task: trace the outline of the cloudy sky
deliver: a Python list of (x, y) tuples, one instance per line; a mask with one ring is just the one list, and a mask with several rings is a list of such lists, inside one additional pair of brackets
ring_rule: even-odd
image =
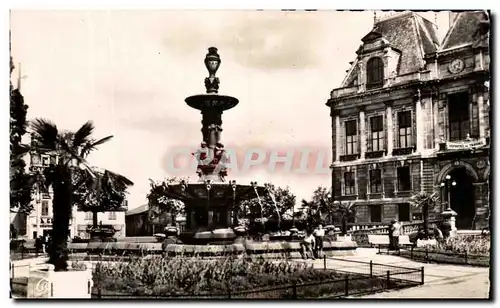
[[(94, 120), (97, 138), (113, 134), (115, 138), (89, 157), (89, 163), (124, 174), (135, 182), (129, 196), (129, 209), (144, 204), (149, 187), (148, 177), (157, 180), (172, 175), (166, 168), (168, 154), (180, 147), (196, 147), (201, 140), (201, 116), (199, 111), (189, 108), (184, 101), (187, 96), (205, 92), (204, 79), (208, 74), (203, 62), (208, 47), (216, 46), (223, 61), (217, 75), (221, 81), (219, 93), (237, 97), (240, 101), (238, 106), (224, 113), (222, 142), (228, 147), (235, 147), (240, 151), (250, 147), (259, 147), (272, 150), (285, 150), (306, 147), (330, 151), (331, 135), (329, 111), (325, 104), (331, 90), (339, 86), (362, 38), (373, 27), (373, 12), (368, 12), (192, 11), (11, 11), (12, 55), (17, 66), (21, 63), (23, 79), (21, 90), (29, 107), (28, 118), (43, 117), (53, 120), (61, 129), (76, 129), (87, 120)], [(318, 185), (331, 186), (330, 174), (300, 174), (256, 169), (252, 172), (227, 177), (244, 184), (256, 179), (259, 183), (270, 182), (280, 186), (289, 186), (299, 199), (308, 198)], [(445, 16), (441, 13), (437, 23), (446, 24)], [(181, 174), (197, 181), (196, 174)]]

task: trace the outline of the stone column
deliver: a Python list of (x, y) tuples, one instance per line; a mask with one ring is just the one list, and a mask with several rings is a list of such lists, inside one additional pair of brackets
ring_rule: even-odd
[(342, 138), (339, 136), (345, 132), (341, 132), (340, 123), (340, 117), (337, 115), (335, 115), (335, 124), (336, 136), (335, 140), (336, 140), (335, 145), (336, 149), (335, 154), (335, 161), (339, 161), (340, 159), (341, 151), (342, 145), (341, 147), (341, 142)]
[(359, 136), (360, 148), (360, 158), (363, 159), (365, 158), (366, 148), (366, 137), (365, 118), (365, 113), (364, 108), (360, 109), (359, 116), (359, 130), (360, 138)]
[(483, 94), (482, 92), (478, 92), (477, 95), (478, 112), (479, 124), (479, 138), (485, 138), (485, 127), (484, 108), (484, 99)]
[(387, 104), (386, 109), (387, 132), (387, 154), (388, 156), (392, 156), (392, 152), (394, 147), (393, 143), (394, 141), (394, 131), (392, 113), (392, 108), (391, 104)]
[(434, 147), (437, 151), (439, 148), (439, 144), (440, 140), (439, 138), (439, 134), (438, 115), (439, 117), (438, 108), (438, 103), (437, 96), (432, 94), (431, 99), (432, 99), (431, 103), (431, 107), (433, 110), (432, 120), (433, 122), (433, 127), (432, 131), (433, 131), (434, 143)]
[(420, 95), (418, 99), (415, 103), (416, 133), (416, 151), (417, 153), (421, 153), (424, 149), (423, 145), (423, 139), (425, 135), (424, 132), (424, 123), (423, 123), (425, 119), (422, 118), (422, 108)]

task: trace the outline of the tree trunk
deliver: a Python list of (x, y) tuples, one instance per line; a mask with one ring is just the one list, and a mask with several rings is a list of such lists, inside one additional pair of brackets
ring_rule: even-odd
[(49, 263), (54, 265), (56, 271), (66, 271), (68, 266), (67, 262), (68, 256), (67, 244), (69, 233), (69, 222), (71, 215), (71, 196), (72, 192), (71, 175), (69, 170), (61, 166), (62, 167), (57, 167), (53, 183), (54, 198), (53, 199), (53, 218), (52, 241), (49, 253)]
[(346, 217), (342, 217), (342, 235), (346, 235), (347, 233), (347, 228), (348, 230), (347, 223), (347, 219)]
[(429, 238), (429, 206), (426, 202), (423, 206), (422, 210), (423, 214), (423, 218), (424, 232), (425, 238)]
[(92, 212), (92, 225), (94, 229), (98, 227), (98, 212)]

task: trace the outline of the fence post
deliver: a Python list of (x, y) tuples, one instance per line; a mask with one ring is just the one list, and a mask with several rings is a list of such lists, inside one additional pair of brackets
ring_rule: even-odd
[(373, 275), (373, 262), (374, 261), (370, 260), (370, 277), (374, 276)]
[(468, 264), (468, 257), (467, 250), (465, 250), (465, 264)]
[(389, 289), (390, 281), (390, 272), (388, 269), (386, 275), (387, 285), (387, 289)]
[(423, 286), (424, 282), (424, 268), (422, 265), (421, 270), (421, 283)]
[(414, 248), (412, 244), (410, 254), (410, 259), (413, 260), (413, 250)]
[(102, 298), (102, 295), (101, 286), (100, 284), (97, 290), (97, 298), (100, 299)]
[(227, 285), (228, 299), (231, 299), (231, 293), (230, 284), (228, 280)]
[(293, 282), (292, 293), (292, 299), (297, 299), (297, 286), (295, 281)]
[(50, 298), (53, 298), (54, 294), (53, 289), (53, 283), (51, 283), (50, 286)]
[(429, 262), (428, 247), (426, 244), (425, 249), (425, 258), (426, 262)]
[(349, 276), (347, 275), (345, 275), (345, 296), (347, 297), (349, 294)]
[(328, 269), (327, 268), (327, 264), (326, 255), (325, 253), (323, 258), (324, 260), (324, 270)]

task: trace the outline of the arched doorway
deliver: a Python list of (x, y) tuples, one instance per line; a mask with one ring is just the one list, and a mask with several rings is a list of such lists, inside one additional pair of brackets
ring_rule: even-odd
[(457, 213), (456, 224), (457, 229), (473, 229), (473, 223), (476, 210), (475, 205), (473, 179), (467, 172), (466, 168), (462, 167), (458, 167), (453, 169), (449, 174), (451, 177), (451, 182), (456, 182), (455, 186), (450, 185), (450, 204), (452, 209)]

